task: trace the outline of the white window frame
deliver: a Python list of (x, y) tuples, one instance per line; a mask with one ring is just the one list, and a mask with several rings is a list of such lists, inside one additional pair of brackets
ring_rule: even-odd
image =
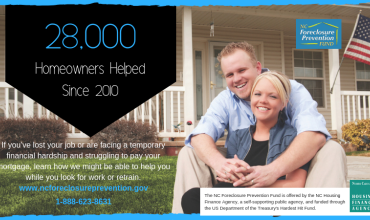
[[(362, 81), (366, 82), (370, 82), (370, 79), (358, 79), (357, 76), (357, 67), (356, 62), (358, 61), (354, 60), (353, 59), (354, 63), (355, 77), (355, 87), (356, 91), (358, 91), (357, 82)], [(363, 63), (366, 65), (368, 64)], [(360, 108), (363, 109), (363, 107)], [(367, 106), (366, 108), (368, 108)], [(361, 99), (362, 101), (362, 98)]]
[[(193, 83), (196, 85), (196, 55), (195, 57), (196, 51), (200, 51), (202, 55), (202, 105), (202, 112), (203, 110), (202, 116), (204, 116), (207, 110), (206, 100), (207, 92), (207, 88), (205, 88), (207, 77), (204, 73), (208, 72), (206, 70), (206, 50), (207, 49), (196, 46), (193, 46), (193, 80), (194, 78)], [(197, 114), (196, 95), (196, 86), (194, 88), (194, 90), (195, 102), (194, 109), (196, 117), (196, 123), (198, 124), (200, 120), (197, 119)]]
[[(292, 60), (293, 78), (294, 80), (298, 79), (309, 80), (322, 80), (323, 82), (323, 99), (324, 97), (323, 105), (325, 106), (319, 107), (318, 105), (317, 109), (322, 110), (328, 110), (327, 99), (326, 83), (326, 79), (325, 62), (326, 64), (325, 57), (325, 51), (321, 50), (313, 50), (301, 49), (297, 49), (293, 48), (292, 51)], [(322, 54), (322, 62), (323, 70), (322, 68), (323, 73), (323, 77), (322, 78), (318, 77), (297, 77), (295, 76), (294, 67), (294, 52), (296, 51), (302, 51), (317, 52), (321, 52)]]
[(361, 81), (370, 82), (370, 79), (358, 79), (357, 77), (357, 73), (356, 60), (354, 60), (354, 64), (355, 74), (355, 85), (356, 91), (358, 91), (357, 84), (358, 81)]

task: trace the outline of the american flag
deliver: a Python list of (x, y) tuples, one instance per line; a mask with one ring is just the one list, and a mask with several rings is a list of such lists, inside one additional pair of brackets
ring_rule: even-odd
[(356, 24), (350, 40), (347, 46), (343, 56), (352, 59), (365, 63), (369, 65), (370, 65), (370, 18), (364, 16), (360, 14), (357, 18)]

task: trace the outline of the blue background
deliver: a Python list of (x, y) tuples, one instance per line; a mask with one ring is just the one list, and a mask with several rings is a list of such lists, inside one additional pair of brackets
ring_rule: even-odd
[[(321, 1), (315, 0), (294, 1), (290, 0), (280, 1), (279, 2), (270, 0), (260, 1), (245, 1), (239, 0), (231, 1), (211, 0), (213, 1), (197, 0), (184, 0), (180, 1), (158, 0), (134, 0), (129, 1), (107, 0), (102, 0), (97, 3), (112, 4), (137, 5), (155, 5), (166, 6), (164, 5), (179, 6), (183, 5), (190, 6), (206, 6), (211, 5), (218, 6), (216, 5), (225, 6), (248, 6), (269, 5), (273, 4), (277, 5), (298, 4), (318, 4), (322, 5), (327, 4), (334, 4), (338, 5), (343, 4), (356, 4), (365, 2), (345, 0), (347, 1), (319, 0)], [(195, 215), (173, 214), (158, 215), (138, 214), (115, 214), (113, 215), (94, 215), (72, 216), (53, 216), (49, 215), (41, 216), (21, 216), (3, 217), (5, 218), (27, 220), (33, 219), (44, 220), (51, 219), (56, 220), (69, 218), (67, 220), (79, 220), (83, 219), (90, 220), (109, 218), (109, 220), (126, 218), (129, 219), (144, 219), (163, 220), (161, 219), (170, 220), (187, 219), (191, 218), (193, 220), (200, 219), (204, 220), (233, 219), (242, 219), (244, 220), (248, 218), (261, 220), (272, 219), (272, 216), (224, 216), (220, 217)], [(98, 1), (76, 0), (57, 0), (53, 1), (49, 0), (0, 0), (0, 4), (5, 5), (10, 4), (15, 5), (19, 4), (26, 5), (45, 5), (68, 4), (90, 4)], [(353, 219), (355, 216), (298, 216), (299, 219), (306, 220), (310, 219), (321, 220), (346, 220)], [(294, 220), (297, 219), (297, 216), (281, 216), (276, 219)], [(357, 216), (355, 220), (369, 220), (369, 216)]]
[(357, 4), (367, 2), (363, 1), (336, 0), (338, 1), (330, 0), (310, 0), (294, 1), (290, 0), (278, 1), (269, 0), (261, 1), (250, 1), (236, 0), (232, 1), (218, 0), (180, 0), (176, 1), (170, 0), (128, 0), (124, 1), (120, 0), (102, 0), (98, 1), (84, 0), (1, 0), (0, 4), (4, 5), (8, 4), (41, 5), (70, 4), (88, 4), (96, 2), (100, 3), (111, 4), (137, 5), (161, 5), (180, 6), (184, 5), (189, 6), (206, 6), (210, 5), (217, 6), (249, 6), (268, 5), (272, 5), (303, 4), (318, 4), (322, 5), (327, 4), (334, 4), (338, 5), (345, 4)]
[[(149, 220), (147, 219), (156, 220), (186, 220), (184, 219), (199, 220), (237, 220), (255, 219), (262, 220), (295, 220), (299, 217), (299, 220), (309, 220), (313, 219), (318, 220), (346, 220), (355, 218), (357, 220), (369, 220), (369, 216), (306, 216), (281, 216), (277, 217), (267, 216), (201, 216), (198, 214), (187, 215), (185, 214), (166, 214), (162, 215), (146, 214), (115, 214), (111, 215), (85, 215), (81, 216), (71, 215), (53, 216), (49, 215), (39, 216), (31, 216), (33, 215), (25, 216), (16, 216), (8, 217), (12, 220), (16, 219), (19, 220), (28, 220), (33, 219), (42, 220), (46, 220), (50, 219), (55, 220), (60, 220), (64, 219), (73, 220), (100, 220), (106, 218), (110, 220), (134, 219), (137, 220), (142, 219)], [(7, 216), (3, 218), (8, 218)]]

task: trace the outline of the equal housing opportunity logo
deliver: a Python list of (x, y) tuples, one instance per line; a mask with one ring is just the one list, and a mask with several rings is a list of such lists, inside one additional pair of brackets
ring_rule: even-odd
[(296, 19), (296, 49), (341, 49), (341, 19)]

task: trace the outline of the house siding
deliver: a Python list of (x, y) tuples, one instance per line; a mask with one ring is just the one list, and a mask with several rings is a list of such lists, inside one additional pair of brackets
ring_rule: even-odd
[[(340, 80), (341, 90), (344, 91), (356, 91), (356, 82), (355, 67), (355, 63), (354, 59), (344, 58), (342, 64), (340, 68)], [(339, 56), (340, 60), (341, 61), (345, 49), (347, 45), (348, 41), (342, 41), (342, 48), (339, 52)]]
[[(0, 15), (0, 82), (5, 82), (5, 16)], [(4, 95), (5, 93), (5, 89), (0, 89), (0, 100), (4, 100), (5, 99)]]
[[(209, 37), (209, 26), (199, 26), (193, 25), (192, 33), (197, 42), (204, 43), (205, 47), (204, 50), (205, 64), (205, 74), (207, 74), (204, 84), (209, 85), (209, 66), (208, 42), (212, 41), (216, 42), (251, 41), (263, 43), (263, 51), (264, 61), (263, 66), (273, 70), (282, 71), (281, 52), (281, 46), (280, 31), (252, 31), (249, 29), (225, 28), (216, 27), (215, 32), (215, 37)], [(177, 80), (174, 86), (182, 86), (183, 82), (180, 79), (180, 73), (183, 72), (182, 57), (182, 24), (178, 22), (176, 32), (176, 80)], [(209, 104), (209, 93), (206, 92), (202, 101)], [(174, 114), (177, 119), (177, 110), (174, 109)], [(177, 97), (174, 102), (176, 109), (177, 107)], [(209, 90), (209, 86), (205, 86), (205, 90)], [(181, 106), (183, 106), (183, 100), (181, 97)]]
[[(342, 64), (340, 68), (341, 80), (341, 90), (344, 91), (357, 91), (356, 84), (356, 63), (353, 59), (345, 58), (344, 58)], [(348, 114), (347, 97), (345, 97), (344, 100), (342, 107), (344, 107), (345, 120), (342, 124), (348, 123)], [(348, 41), (349, 40), (343, 40), (342, 44), (342, 48), (339, 53), (340, 53), (340, 59), (342, 59), (344, 51), (347, 45)], [(353, 103), (352, 96), (350, 96), (349, 99), (349, 104), (351, 115), (351, 121), (353, 121)], [(357, 117), (359, 116), (358, 107), (359, 103), (357, 97), (355, 100), (356, 113), (355, 113)], [(360, 113), (361, 119), (364, 119), (365, 117), (364, 109), (362, 108), (361, 107)], [(365, 109), (366, 113), (366, 118), (369, 118), (370, 114), (370, 112), (368, 108)]]
[(208, 26), (193, 26), (193, 38), (204, 38), (204, 42), (213, 41), (233, 42), (240, 41), (256, 41), (263, 42), (263, 49), (264, 61), (263, 66), (273, 70), (282, 71), (281, 58), (281, 46), (280, 31), (254, 31), (249, 29), (233, 28), (229, 28), (215, 27), (215, 37), (213, 38), (209, 37), (210, 31)]
[[(344, 91), (356, 91), (356, 80), (355, 65), (355, 61), (351, 59), (347, 58), (344, 58), (342, 64), (340, 68), (340, 80), (341, 90)], [(349, 40), (343, 40), (342, 43), (342, 48), (339, 52), (339, 56), (340, 60), (342, 59), (344, 51), (347, 45), (348, 41)], [(342, 124), (348, 123), (348, 122), (347, 99), (345, 97), (344, 102), (344, 108), (345, 120)], [(352, 97), (350, 97), (350, 110), (352, 113)], [(353, 117), (351, 120), (353, 121)], [(358, 113), (357, 111), (356, 114)]]
[(285, 75), (286, 75), (291, 79), (293, 79), (293, 56), (292, 49), (296, 47), (295, 42), (295, 37), (288, 36), (284, 36), (284, 46), (285, 64)]
[[(323, 50), (324, 60), (324, 69), (325, 73), (324, 77), (325, 85), (325, 100), (324, 105), (325, 103), (325, 108), (318, 108), (318, 110), (324, 117), (326, 121), (326, 126), (330, 131), (331, 129), (331, 111), (330, 92), (329, 67), (328, 50)], [(296, 45), (295, 36), (285, 36), (284, 39), (284, 45), (285, 51), (284, 49), (285, 57), (285, 74), (291, 79), (293, 79), (294, 72), (293, 69), (293, 51), (296, 47)]]
[(183, 65), (182, 58), (183, 60), (182, 47), (182, 25), (180, 24), (178, 24), (176, 30), (176, 84), (175, 82), (174, 86), (183, 86), (183, 82), (181, 81), (180, 80), (180, 75), (183, 71)]
[(331, 112), (331, 107), (330, 92), (331, 84), (330, 86), (329, 69), (329, 63), (328, 50), (324, 50), (324, 55), (325, 63), (324, 61), (325, 73), (325, 97), (326, 107), (325, 109), (321, 109), (319, 108), (318, 110), (324, 117), (326, 121), (326, 125), (327, 129), (331, 130), (332, 126), (331, 121), (332, 121)]
[[(209, 38), (209, 26), (199, 26), (193, 25), (193, 37), (198, 41), (203, 39), (204, 42), (215, 41), (229, 42), (238, 41), (254, 41), (263, 42), (263, 61), (264, 59), (263, 67), (269, 68), (271, 70), (282, 71), (281, 50), (281, 36), (279, 31), (271, 31), (255, 30), (236, 28), (229, 28), (215, 27), (215, 38)], [(324, 50), (325, 91), (325, 108), (319, 108), (318, 110), (324, 117), (326, 121), (326, 125), (329, 130), (331, 129), (331, 116), (330, 95), (328, 55), (328, 51)], [(292, 57), (294, 48), (296, 47), (295, 42), (295, 36), (284, 36), (285, 71), (285, 74), (291, 79), (293, 79), (293, 61)], [(181, 85), (179, 74), (182, 70), (182, 28), (181, 24), (177, 24), (177, 80), (176, 84)], [(206, 73), (208, 77), (209, 71), (207, 67)], [(348, 69), (341, 74), (345, 75)], [(205, 65), (208, 66), (208, 58)], [(354, 90), (349, 87), (350, 90)]]
[(0, 14), (0, 82), (4, 82), (5, 80), (5, 16), (1, 16)]

